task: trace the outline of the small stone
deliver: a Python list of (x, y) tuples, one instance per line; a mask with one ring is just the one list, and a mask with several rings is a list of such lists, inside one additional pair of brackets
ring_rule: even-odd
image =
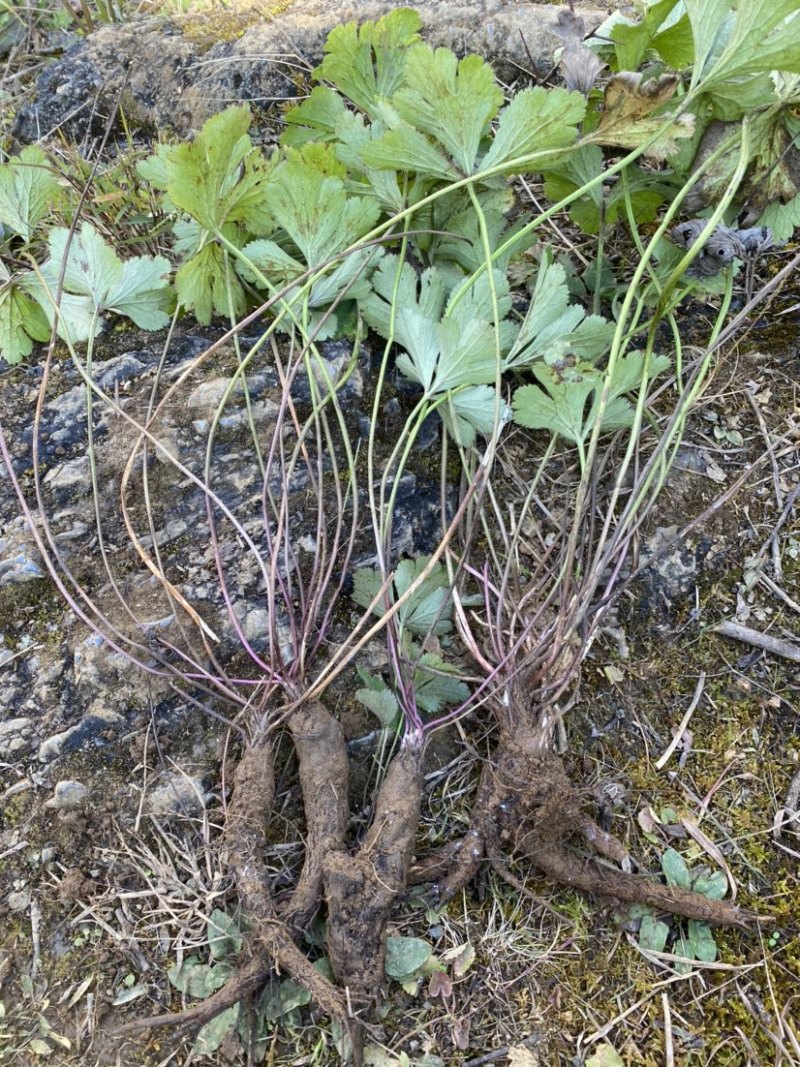
[(17, 912), (25, 911), (30, 906), (31, 898), (31, 893), (29, 889), (24, 889), (19, 891), (10, 893), (7, 898), (7, 902), (10, 910)]
[(67, 741), (80, 730), (80, 726), (76, 725), (60, 733), (53, 735), (42, 743), (39, 748), (38, 755), (38, 760), (44, 763), (49, 762), (58, 757)]
[(150, 814), (163, 816), (175, 814), (196, 815), (204, 810), (207, 798), (207, 794), (200, 777), (189, 777), (176, 773), (168, 778), (151, 792), (147, 800), (147, 809)]
[(32, 719), (24, 717), (10, 719), (4, 723), (0, 723), (0, 760), (8, 760), (31, 747), (29, 736), (32, 730)]
[(46, 802), (46, 806), (62, 811), (75, 811), (82, 808), (89, 793), (88, 789), (83, 783), (73, 780), (61, 780), (56, 784), (53, 798)]

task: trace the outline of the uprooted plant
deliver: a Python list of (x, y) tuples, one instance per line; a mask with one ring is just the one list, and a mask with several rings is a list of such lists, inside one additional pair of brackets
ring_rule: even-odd
[[(138, 168), (173, 222), (178, 312), (229, 319), (229, 333), (172, 374), (169, 335), (146, 409), (133, 414), (97, 380), (93, 367), (102, 315), (114, 311), (151, 330), (168, 323), (167, 259), (141, 256), (122, 263), (94, 226), (50, 232), (48, 259), (36, 255), (36, 235), (55, 187), (41, 155), (29, 155), (0, 173), (0, 190), (25, 200), (11, 223), (19, 253), (0, 293), (0, 344), (7, 358), (19, 359), (50, 331), (64, 341), (86, 387), (86, 435), (94, 492), (94, 526), (114, 611), (74, 576), (49, 520), (36, 437), (33, 452), (33, 501), (28, 501), (4, 440), (2, 454), (52, 574), (79, 617), (116, 650), (211, 714), (232, 714), (232, 789), (219, 846), (247, 920), (248, 957), (227, 984), (195, 1008), (130, 1023), (201, 1025), (259, 986), (274, 966), (296, 979), (325, 1011), (349, 1025), (354, 1058), (384, 975), (386, 925), (410, 877), (435, 881), (444, 900), (466, 885), (484, 858), (519, 887), (509, 864), (527, 859), (562, 884), (706, 921), (744, 923), (747, 913), (719, 900), (634, 877), (619, 845), (595, 825), (553, 749), (553, 734), (575, 695), (582, 661), (613, 597), (630, 574), (629, 548), (667, 476), (731, 303), (732, 271), (723, 277), (721, 307), (704, 352), (688, 367), (674, 310), (696, 281), (683, 274), (730, 212), (742, 180), (763, 164), (765, 126), (785, 128), (798, 97), (797, 78), (768, 79), (771, 69), (797, 67), (800, 24), (789, 3), (727, 4), (670, 4), (687, 33), (671, 34), (673, 65), (694, 71), (680, 97), (678, 74), (643, 80), (623, 68), (668, 45), (655, 21), (612, 33), (618, 68), (605, 90), (526, 89), (506, 104), (489, 65), (420, 43), (416, 13), (401, 8), (376, 23), (341, 27), (331, 35), (311, 96), (288, 114), (282, 148), (268, 159), (252, 144), (248, 109), (231, 108), (210, 120), (189, 145), (163, 145)], [(428, 736), (475, 709), (486, 709), (496, 725), (496, 745), (481, 774), (466, 838), (411, 868)], [(356, 667), (362, 679), (358, 697), (377, 716), (389, 751), (361, 838), (350, 841), (349, 757), (341, 725), (329, 704), (333, 683)], [(414, 560), (399, 558), (397, 494), (430, 417), (442, 420), (439, 525), (434, 551)], [(265, 863), (278, 735), (291, 738), (305, 823), (304, 858), (285, 897), (277, 899)], [(688, 174), (697, 126), (743, 82), (760, 98), (758, 118), (735, 128)], [(597, 256), (578, 279), (540, 241), (547, 221), (565, 208), (584, 232), (600, 234)], [(187, 559), (161, 548), (160, 531), (179, 503), (193, 518), (190, 550), (207, 570), (212, 607), (204, 610), (184, 579)], [(94, 431), (100, 409), (130, 433), (129, 458), (119, 476), (121, 507), (104, 491)], [(137, 608), (116, 575), (107, 532), (118, 514), (148, 583)], [(714, 177), (714, 208), (679, 251), (664, 241), (689, 195)], [(550, 206), (512, 224), (509, 175), (542, 176)], [(192, 451), (175, 445), (176, 413), (214, 371)], [(313, 967), (297, 942), (317, 911), (325, 913), (327, 954), (338, 986)], [(633, 248), (610, 281), (602, 250), (618, 220), (627, 223)], [(405, 386), (402, 426), (389, 443), (381, 439), (381, 416), (393, 379)], [(601, 868), (566, 851), (573, 833), (625, 869)], [(369, 429), (358, 423), (354, 382), (375, 378)], [(376, 370), (359, 356), (367, 327), (385, 343)], [(359, 657), (382, 636), (387, 670), (370, 674)], [(510, 458), (510, 423), (526, 441), (526, 458)], [(674, 362), (661, 352), (659, 326), (672, 327)], [(638, 231), (672, 200), (649, 240)], [(50, 346), (38, 408), (41, 417), (54, 349)], [(347, 342), (329, 359), (321, 343), (332, 336)], [(235, 473), (219, 446), (236, 440)], [(459, 648), (471, 655), (480, 677), (466, 670)], [(156, 625), (166, 597), (170, 627)], [(355, 569), (352, 604), (343, 596)], [(588, 296), (592, 314), (572, 297)]]

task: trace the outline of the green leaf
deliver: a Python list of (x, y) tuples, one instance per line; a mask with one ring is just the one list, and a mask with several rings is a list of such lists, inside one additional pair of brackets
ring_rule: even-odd
[(774, 70), (793, 73), (800, 72), (800, 11), (795, 0), (750, 0), (738, 3), (734, 15), (728, 0), (684, 0), (695, 41), (696, 62), (704, 90), (708, 91), (723, 82)]
[(457, 180), (461, 176), (444, 154), (432, 145), (423, 134), (407, 123), (398, 122), (394, 127), (375, 139), (362, 149), (362, 157), (366, 165), (377, 170), (408, 171), (449, 181)]
[(40, 1038), (34, 1038), (26, 1046), (29, 1051), (38, 1056), (48, 1056), (52, 1054), (53, 1048)]
[[(452, 631), (452, 609), (449, 580), (446, 568), (441, 564), (436, 564), (421, 586), (409, 599), (401, 610), (400, 617), (403, 628), (421, 637), (430, 634), (441, 636)], [(394, 589), (398, 599), (403, 596), (424, 570), (430, 560), (430, 556), (422, 556), (415, 560), (403, 560), (398, 563), (394, 578)]]
[[(337, 123), (336, 130), (337, 142), (335, 148), (337, 158), (351, 171), (350, 181), (345, 185), (348, 191), (358, 190), (362, 195), (373, 194), (381, 206), (393, 213), (399, 212), (405, 205), (405, 197), (398, 180), (398, 167), (384, 170), (369, 166), (364, 158), (364, 151), (380, 138), (386, 129), (385, 124), (377, 119), (368, 125), (361, 114), (345, 111)], [(356, 173), (364, 179), (357, 182)]]
[(264, 205), (299, 249), (307, 266), (316, 266), (351, 245), (373, 228), (380, 214), (379, 206), (372, 198), (352, 197), (346, 195), (341, 178), (326, 175), (306, 161), (295, 159), (285, 161), (278, 165), (264, 194)]
[[(85, 222), (78, 233), (71, 235), (67, 228), (53, 228), (48, 237), (51, 257), (39, 270), (50, 293), (55, 294), (62, 265), (66, 261), (63, 279), (64, 294), (86, 298), (89, 308), (98, 316), (108, 311), (126, 316), (142, 329), (151, 330), (163, 328), (169, 323), (168, 307), (171, 298), (168, 283), (170, 264), (164, 257), (139, 256), (123, 262), (91, 225)], [(88, 338), (88, 327), (84, 329), (82, 315), (79, 321), (71, 321), (70, 302), (62, 300), (60, 332), (66, 327), (75, 341)], [(49, 319), (53, 313), (51, 301), (39, 300)]]
[(657, 919), (650, 913), (642, 917), (638, 935), (638, 942), (643, 949), (659, 952), (663, 952), (665, 948), (667, 939), (670, 929), (669, 925)]
[(405, 70), (407, 47), (419, 39), (418, 32), (422, 24), (420, 16), (410, 8), (400, 8), (390, 12), (375, 22), (368, 21), (358, 25), (355, 21), (336, 27), (330, 33), (324, 47), (325, 57), (314, 73), (315, 79), (329, 81), (360, 108), (369, 113), (379, 100), (392, 96), (402, 84)]
[(359, 688), (354, 694), (356, 699), (375, 715), (383, 728), (392, 729), (397, 725), (399, 714), (399, 704), (394, 694), (387, 687), (378, 692), (371, 689)]
[[(452, 609), (450, 603), (449, 581), (446, 568), (438, 563), (417, 590), (400, 609), (399, 616), (402, 628), (409, 632), (420, 636), (446, 634), (452, 630)], [(415, 560), (402, 560), (397, 566), (392, 584), (387, 592), (389, 603), (393, 603), (404, 594), (427, 566), (430, 556), (422, 556)], [(361, 568), (355, 571), (352, 599), (362, 607), (368, 607), (381, 588), (382, 582), (379, 572), (371, 568)], [(387, 606), (379, 601), (373, 610), (375, 615), (382, 618)]]
[(771, 227), (775, 241), (782, 241), (789, 240), (793, 235), (795, 230), (800, 227), (800, 193), (787, 203), (772, 203), (767, 206), (758, 221), (757, 225)]
[(398, 981), (410, 979), (427, 961), (432, 954), (432, 948), (426, 941), (411, 937), (386, 937), (386, 948), (385, 971), (387, 976)]
[(242, 254), (249, 262), (237, 259), (236, 266), (237, 273), (254, 285), (261, 286), (262, 282), (258, 272), (267, 278), (271, 284), (278, 286), (286, 281), (303, 273), (306, 267), (273, 241), (265, 238), (260, 238), (247, 243), (241, 250)]
[(337, 123), (348, 113), (342, 97), (330, 87), (317, 86), (312, 91), (308, 98), (299, 105), (290, 109), (284, 116), (286, 127), (281, 137), (281, 144), (289, 146), (297, 146), (313, 141), (334, 141), (337, 137)]
[(432, 653), (425, 653), (420, 656), (414, 671), (414, 696), (417, 707), (427, 713), (433, 715), (438, 714), (445, 706), (455, 706), (463, 703), (468, 699), (470, 692), (469, 688), (459, 677), (455, 676), (455, 669), (447, 664), (440, 656)]
[(486, 385), (478, 385), (459, 390), (448, 395), (445, 401), (437, 410), (449, 434), (457, 444), (463, 447), (472, 447), (478, 434), (488, 437), (494, 431), (497, 420), (502, 425), (510, 420), (511, 410), (504, 400), (496, 405), (496, 388)]
[(0, 222), (29, 242), (39, 221), (61, 201), (61, 189), (52, 172), (47, 156), (38, 146), (30, 145), (22, 149), (19, 156), (10, 159), (8, 163), (0, 167)]
[(45, 342), (50, 338), (50, 327), (46, 316), (38, 303), (25, 293), (21, 287), (21, 279), (11, 275), (0, 261), (0, 356), (10, 365), (16, 364), (31, 353), (34, 341)]
[[(638, 23), (618, 22), (612, 28), (609, 35), (614, 42), (618, 69), (631, 71), (639, 68), (647, 51), (655, 46), (654, 42), (660, 28), (680, 0), (661, 0), (648, 6), (643, 17)], [(688, 35), (688, 53), (683, 56), (684, 61), (680, 66), (689, 66), (694, 59), (691, 31), (687, 15), (683, 15), (680, 21), (685, 24)]]
[(233, 106), (209, 118), (191, 144), (175, 144), (164, 154), (167, 177), (167, 193), (171, 202), (191, 216), (210, 232), (216, 234), (229, 222), (243, 222), (252, 233), (265, 233), (271, 229), (272, 222), (264, 206), (263, 195), (273, 168), (253, 145), (247, 133), (252, 118), (248, 106)]
[[(660, 206), (674, 191), (666, 178), (632, 164), (626, 168), (624, 179), (612, 184), (598, 184), (571, 203), (568, 209), (571, 219), (587, 234), (598, 234), (601, 224), (612, 225), (626, 215), (625, 190), (627, 186), (635, 222), (644, 223), (654, 220)], [(584, 144), (567, 156), (554, 171), (549, 169), (545, 172), (544, 193), (550, 201), (557, 202), (576, 192), (601, 173), (604, 167), (603, 153), (598, 145)]]
[(208, 326), (214, 313), (228, 317), (239, 317), (247, 305), (246, 294), (222, 247), (215, 243), (209, 243), (181, 267), (176, 274), (175, 282), (179, 302), (185, 309), (193, 312), (199, 323)]
[(492, 68), (479, 56), (473, 54), (459, 61), (451, 50), (444, 48), (434, 49), (426, 44), (419, 44), (408, 51), (404, 86), (394, 95), (393, 104), (402, 118), (412, 126), (433, 138), (441, 146), (463, 175), (473, 172), (481, 140), (489, 132), (490, 124), (503, 102), (503, 94), (496, 82)]
[(260, 1010), (261, 1014), (268, 1020), (274, 1021), (296, 1009), (308, 1005), (311, 1000), (310, 992), (294, 980), (290, 978), (281, 981), (276, 990), (268, 996)]
[(590, 400), (602, 386), (602, 375), (593, 368), (579, 366), (565, 378), (548, 365), (540, 364), (533, 367), (533, 372), (544, 388), (531, 385), (523, 386), (515, 392), (512, 402), (515, 422), (528, 428), (548, 430), (574, 443), (582, 443), (591, 431), (589, 416)]
[(211, 956), (217, 961), (240, 952), (243, 944), (243, 939), (237, 922), (225, 912), (220, 909), (214, 909), (207, 921), (207, 935)]
[(588, 360), (594, 360), (607, 353), (615, 327), (598, 316), (586, 316), (581, 305), (571, 304), (564, 266), (553, 261), (551, 253), (545, 252), (542, 257), (528, 308), (515, 343), (504, 360), (504, 370), (519, 370), (546, 357), (552, 364), (570, 352)]
[(586, 1060), (586, 1067), (624, 1067), (624, 1062), (622, 1058), (610, 1044), (598, 1045), (593, 1055)]
[[(507, 165), (534, 153), (568, 148), (576, 144), (578, 133), (577, 126), (585, 116), (586, 102), (583, 94), (562, 89), (546, 89), (537, 87), (519, 91), (501, 113), (499, 124), (490, 149), (481, 161), (481, 169)], [(516, 163), (512, 169), (516, 172), (530, 168)], [(543, 168), (539, 161), (532, 167), (537, 172)]]
[(716, 871), (709, 875), (702, 875), (695, 879), (692, 886), (693, 890), (703, 895), (712, 900), (722, 900), (726, 895), (728, 891), (728, 881), (724, 871)]
[(193, 1054), (198, 1056), (209, 1055), (217, 1051), (231, 1032), (235, 1029), (239, 1014), (240, 1004), (235, 1004), (216, 1016), (203, 1026), (197, 1034), (192, 1049)]
[(199, 999), (203, 999), (224, 986), (234, 972), (232, 967), (224, 962), (212, 965), (201, 962), (198, 957), (192, 956), (184, 959), (180, 966), (174, 965), (167, 970), (167, 978), (173, 986), (185, 995)]
[(668, 885), (686, 889), (691, 888), (691, 877), (687, 866), (681, 855), (675, 849), (669, 848), (663, 854), (661, 860), (662, 869), (667, 881)]
[(706, 921), (688, 920), (688, 940), (692, 950), (692, 957), (703, 962), (713, 962), (717, 959), (718, 951), (711, 927)]

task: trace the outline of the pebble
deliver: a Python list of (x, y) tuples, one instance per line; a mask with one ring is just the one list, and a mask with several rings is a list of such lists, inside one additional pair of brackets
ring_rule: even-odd
[(89, 794), (88, 788), (81, 782), (74, 780), (62, 780), (56, 783), (53, 798), (45, 803), (47, 807), (63, 811), (75, 811), (81, 809)]

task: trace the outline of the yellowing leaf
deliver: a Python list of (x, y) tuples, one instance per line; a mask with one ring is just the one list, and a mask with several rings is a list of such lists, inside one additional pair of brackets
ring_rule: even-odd
[(586, 1067), (624, 1067), (623, 1059), (610, 1044), (604, 1044), (599, 1046), (594, 1054), (586, 1060)]
[(611, 78), (607, 84), (604, 96), (604, 108), (600, 122), (590, 139), (600, 144), (614, 147), (635, 148), (650, 141), (646, 154), (654, 159), (664, 159), (678, 150), (677, 140), (693, 136), (695, 119), (691, 114), (682, 115), (667, 126), (668, 116), (652, 114), (674, 95), (678, 82), (677, 75), (667, 74), (645, 81), (640, 73), (622, 72)]

